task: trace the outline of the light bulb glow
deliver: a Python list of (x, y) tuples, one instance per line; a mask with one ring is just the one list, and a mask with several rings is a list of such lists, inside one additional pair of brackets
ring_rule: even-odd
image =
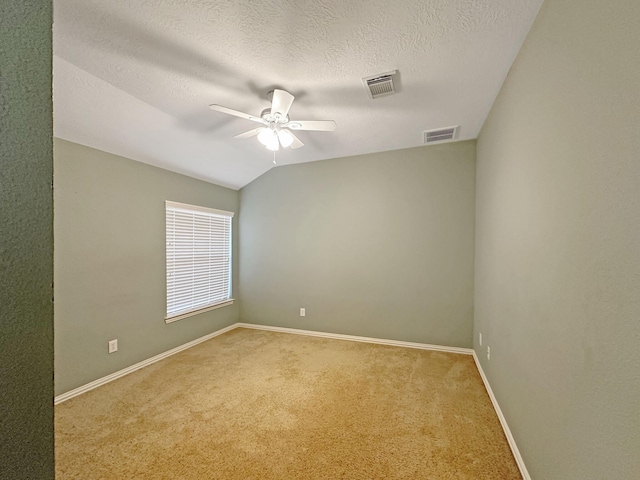
[(266, 148), (272, 151), (276, 151), (279, 150), (279, 144), (277, 136), (274, 135), (267, 145), (266, 144)]
[(293, 142), (293, 137), (291, 133), (285, 130), (279, 130), (277, 133), (279, 140), (283, 147), (284, 148), (286, 148), (290, 146)]
[(266, 127), (262, 129), (258, 135), (258, 139), (263, 145), (268, 146), (269, 144), (275, 136), (275, 132), (269, 128)]
[(275, 130), (269, 127), (264, 127), (258, 135), (258, 140), (271, 151), (275, 151), (279, 150), (279, 145), (278, 136)]

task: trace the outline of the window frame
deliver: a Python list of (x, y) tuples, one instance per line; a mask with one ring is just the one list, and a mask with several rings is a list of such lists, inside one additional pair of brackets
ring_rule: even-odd
[[(234, 213), (196, 205), (187, 204), (165, 200), (165, 323), (171, 323), (195, 315), (233, 304), (232, 292), (233, 248), (233, 221)], [(176, 284), (171, 285), (170, 277), (176, 274), (176, 256), (175, 244), (176, 234), (182, 234), (182, 240), (186, 241), (184, 254), (194, 257), (199, 250), (199, 257), (205, 257), (205, 261), (197, 264), (193, 261), (190, 267), (182, 270), (181, 286), (189, 288), (188, 270), (194, 278), (196, 269), (208, 269), (206, 278), (219, 277), (214, 286), (204, 287), (202, 279), (191, 282), (191, 304), (184, 308), (176, 308)], [(189, 214), (193, 216), (192, 237), (189, 238), (188, 228), (177, 233), (175, 212), (181, 212), (183, 221), (188, 221)], [(202, 235), (202, 229), (199, 233), (194, 228), (198, 226), (202, 227), (208, 223), (210, 230), (212, 226), (220, 227), (209, 231), (209, 235)], [(220, 290), (227, 292), (221, 299), (219, 295), (212, 295), (212, 291)], [(225, 262), (222, 266), (216, 266), (215, 260), (222, 257)], [(182, 305), (188, 304), (187, 295), (183, 295)], [(195, 301), (193, 297), (199, 297), (207, 301)], [(219, 245), (222, 236), (222, 246)]]

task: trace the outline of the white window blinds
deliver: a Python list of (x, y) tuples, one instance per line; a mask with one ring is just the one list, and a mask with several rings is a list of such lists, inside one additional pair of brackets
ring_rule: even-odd
[(212, 307), (230, 301), (231, 289), (231, 233), (233, 213), (166, 201), (166, 262), (167, 284), (167, 321), (188, 313)]

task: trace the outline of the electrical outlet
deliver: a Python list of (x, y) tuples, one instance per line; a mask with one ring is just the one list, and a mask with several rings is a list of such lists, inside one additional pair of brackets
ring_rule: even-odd
[(481, 331), (479, 334), (479, 345), (482, 346), (483, 342), (483, 337)]
[(490, 360), (491, 352), (489, 345), (487, 348), (487, 359)]
[(108, 353), (110, 354), (116, 352), (118, 349), (118, 341), (119, 340), (115, 339), (108, 342)]
[(303, 317), (306, 315), (306, 309), (304, 308), (300, 308), (300, 316)]

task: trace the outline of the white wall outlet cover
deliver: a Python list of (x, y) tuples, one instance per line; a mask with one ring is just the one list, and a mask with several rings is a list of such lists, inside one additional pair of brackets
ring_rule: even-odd
[(490, 347), (487, 347), (487, 359), (490, 360), (490, 358), (491, 352)]
[(303, 317), (306, 315), (306, 309), (304, 308), (300, 308), (300, 316)]
[(108, 351), (109, 353), (113, 353), (117, 351), (118, 349), (118, 343), (117, 339), (115, 339), (108, 342)]
[(479, 333), (479, 345), (482, 346), (483, 340), (482, 333)]

